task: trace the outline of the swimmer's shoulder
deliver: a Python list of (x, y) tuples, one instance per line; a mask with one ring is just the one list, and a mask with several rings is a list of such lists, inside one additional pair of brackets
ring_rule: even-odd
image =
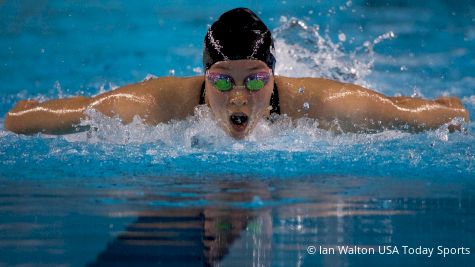
[(138, 83), (123, 87), (123, 91), (127, 91), (127, 93), (137, 94), (152, 95), (158, 98), (166, 98), (172, 100), (179, 100), (184, 97), (189, 98), (194, 98), (198, 103), (201, 87), (204, 80), (203, 76), (183, 77), (175, 77), (169, 76), (167, 77), (160, 77), (154, 78)]
[(183, 119), (190, 115), (192, 115), (196, 106), (199, 105), (202, 84), (204, 80), (204, 76), (196, 76), (192, 77), (164, 77), (152, 79), (144, 82), (143, 88), (144, 92), (152, 94), (155, 100), (156, 106), (156, 115), (160, 117), (160, 121), (168, 121), (174, 119)]
[[(124, 86), (112, 91), (103, 94), (101, 98), (113, 97), (110, 99), (115, 99), (104, 110), (119, 114), (127, 114), (121, 117), (131, 118), (134, 115), (138, 115), (148, 123), (155, 124), (169, 121), (175, 119), (179, 120), (193, 114), (195, 107), (199, 104), (201, 89), (204, 77), (200, 76), (194, 77), (161, 77), (151, 79), (141, 82)], [(141, 100), (139, 101), (129, 101), (128, 99), (135, 99)]]
[(324, 108), (324, 100), (331, 95), (345, 87), (351, 86), (352, 85), (322, 78), (304, 77), (299, 78), (280, 76), (275, 76), (275, 82), (278, 90), (281, 113), (286, 114), (292, 117), (301, 117), (305, 115), (309, 115), (313, 117), (320, 117), (317, 115), (321, 114), (321, 109)]

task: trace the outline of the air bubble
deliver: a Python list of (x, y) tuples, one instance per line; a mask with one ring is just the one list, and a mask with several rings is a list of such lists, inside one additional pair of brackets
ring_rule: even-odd
[(304, 102), (303, 104), (303, 108), (304, 110), (308, 110), (310, 107), (309, 103), (308, 102)]

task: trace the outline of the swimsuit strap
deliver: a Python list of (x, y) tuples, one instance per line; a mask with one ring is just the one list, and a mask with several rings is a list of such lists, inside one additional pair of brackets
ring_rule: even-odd
[(205, 104), (205, 82), (203, 81), (200, 91), (199, 105)]
[(274, 86), (270, 101), (270, 104), (272, 108), (270, 112), (270, 114), (276, 114), (280, 115), (280, 105), (278, 92), (276, 83), (274, 83)]
[[(272, 114), (280, 114), (279, 96), (278, 93), (277, 86), (274, 82), (274, 86), (270, 101), (270, 104), (272, 108), (270, 112)], [(200, 93), (199, 105), (205, 104), (205, 82), (203, 82), (201, 88)]]

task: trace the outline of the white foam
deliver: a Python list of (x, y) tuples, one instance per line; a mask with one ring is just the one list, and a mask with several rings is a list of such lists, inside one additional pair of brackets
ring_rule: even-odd
[(475, 95), (471, 95), (473, 96), (467, 96), (462, 99), (463, 102), (467, 104), (469, 104), (475, 107)]
[(172, 121), (168, 123), (162, 123), (155, 126), (146, 125), (138, 116), (134, 117), (132, 122), (124, 125), (118, 117), (109, 117), (93, 109), (89, 109), (85, 112), (88, 118), (81, 121), (80, 126), (89, 126), (90, 128), (87, 132), (68, 135), (64, 137), (69, 141), (95, 143), (101, 142), (118, 144), (141, 143), (149, 143), (156, 142), (171, 146), (184, 146), (189, 148), (206, 144), (218, 143), (225, 140), (231, 139), (215, 122), (208, 107), (204, 105), (196, 107), (194, 115), (182, 121)]

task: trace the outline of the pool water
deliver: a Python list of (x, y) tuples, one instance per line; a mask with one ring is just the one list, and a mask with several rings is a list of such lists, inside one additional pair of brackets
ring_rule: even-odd
[[(239, 142), (227, 136), (214, 122), (207, 107), (199, 106), (193, 117), (152, 127), (144, 125), (137, 120), (128, 125), (90, 110), (88, 123), (98, 130), (63, 136), (21, 136), (0, 129), (0, 266), (370, 266), (471, 266), (475, 260), (475, 126), (473, 122), (463, 125), (463, 132), (449, 133), (447, 127), (417, 134), (389, 131), (373, 134), (333, 134), (317, 129), (318, 122), (308, 119), (293, 121), (283, 115), (274, 125), (263, 121), (248, 138)], [(0, 111), (3, 115), (20, 99), (31, 98), (42, 100), (80, 95), (90, 96), (154, 76), (183, 76), (202, 75), (201, 54), (203, 37), (208, 25), (224, 11), (237, 6), (246, 6), (255, 10), (274, 32), (278, 64), (276, 70), (278, 75), (323, 77), (359, 84), (391, 96), (408, 95), (432, 98), (443, 95), (459, 96), (471, 114), (475, 113), (475, 6), (471, 1), (416, 3), (412, 1), (236, 1), (232, 3), (220, 1), (144, 1), (138, 2), (112, 0), (100, 2), (46, 1), (0, 1)], [(345, 254), (338, 251), (345, 246), (376, 253)], [(382, 248), (398, 248), (398, 253), (379, 253)]]

